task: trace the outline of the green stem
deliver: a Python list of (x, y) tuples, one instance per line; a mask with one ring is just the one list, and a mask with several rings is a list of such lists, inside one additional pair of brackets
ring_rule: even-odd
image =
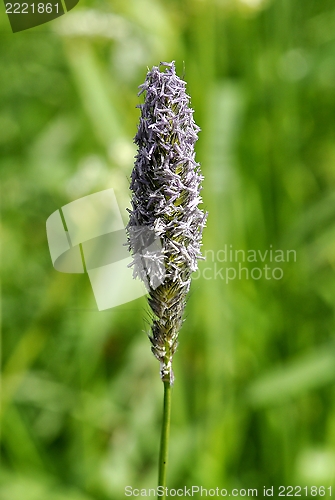
[(164, 394), (163, 413), (163, 417), (161, 437), (160, 447), (159, 462), (159, 468), (158, 485), (164, 487), (164, 491), (163, 495), (158, 495), (159, 500), (165, 500), (166, 496), (165, 492), (168, 455), (169, 436), (170, 430), (171, 401), (171, 386), (170, 382), (164, 381)]

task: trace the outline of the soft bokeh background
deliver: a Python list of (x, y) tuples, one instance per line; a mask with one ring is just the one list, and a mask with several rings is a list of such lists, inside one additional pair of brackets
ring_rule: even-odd
[[(44, 26), (13, 35), (1, 6), (0, 40), (1, 254), (2, 375), (0, 499), (5, 500), (118, 500), (124, 498), (124, 486), (147, 488), (156, 486), (162, 395), (158, 364), (149, 351), (146, 298), (98, 313), (87, 276), (56, 273), (51, 264), (44, 222), (59, 207), (81, 197), (113, 186), (122, 207), (128, 206), (128, 187), (135, 151), (132, 141), (138, 120), (136, 87), (144, 81), (147, 67), (175, 59), (179, 75), (185, 74), (196, 120), (202, 130), (196, 151), (205, 177), (202, 199), (209, 216), (203, 247), (209, 256), (227, 247), (246, 250), (295, 249), (297, 261), (279, 263), (284, 279), (237, 279), (227, 284), (213, 270), (238, 265), (209, 260), (199, 265), (212, 279), (194, 279), (175, 364), (168, 486), (201, 485), (206, 488), (259, 488), (282, 485), (335, 486), (335, 271), (335, 9), (331, 0), (128, 0), (82, 1), (71, 13)], [(261, 260), (244, 266), (263, 268)], [(265, 259), (270, 268), (278, 265)]]

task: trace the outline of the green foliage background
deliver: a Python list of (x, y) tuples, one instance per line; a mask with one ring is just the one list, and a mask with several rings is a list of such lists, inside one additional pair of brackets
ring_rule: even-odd
[[(135, 152), (132, 142), (138, 119), (137, 86), (144, 81), (147, 67), (175, 59), (179, 75), (185, 74), (197, 122), (202, 130), (196, 151), (205, 177), (203, 193), (204, 207), (209, 213), (203, 248), (210, 255), (226, 247), (246, 250), (295, 249), (298, 259), (280, 264), (284, 279), (237, 279), (227, 284), (218, 274), (215, 279), (194, 279), (176, 357), (168, 483), (171, 488), (198, 485), (208, 488), (259, 488), (283, 485), (335, 485), (335, 354), (334, 331), (335, 297), (335, 9), (331, 0), (127, 0), (84, 0), (70, 13), (46, 25), (12, 35), (3, 8), (0, 15), (1, 279), (2, 368), (0, 499), (7, 500), (103, 500), (124, 498), (125, 485), (146, 489), (156, 485), (162, 394), (158, 364), (149, 351), (146, 298), (98, 313), (87, 276), (56, 273), (52, 266), (45, 234), (45, 219), (63, 204), (112, 186), (122, 207), (128, 206), (128, 183)], [(200, 270), (228, 267), (238, 265), (209, 260), (200, 264)], [(243, 264), (250, 267), (264, 267), (262, 262)]]

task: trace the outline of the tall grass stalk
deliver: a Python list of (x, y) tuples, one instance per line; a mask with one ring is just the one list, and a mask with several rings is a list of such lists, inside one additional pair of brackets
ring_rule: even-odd
[(164, 382), (164, 392), (163, 413), (163, 417), (162, 426), (160, 447), (159, 462), (158, 485), (164, 488), (164, 494), (157, 497), (164, 500), (166, 497), (165, 493), (167, 472), (168, 456), (169, 443), (170, 429), (171, 407), (171, 395), (172, 387), (169, 382)]
[[(152, 322), (150, 338), (152, 352), (160, 362), (160, 372), (164, 387), (164, 404), (159, 467), (159, 486), (165, 486), (166, 478), (171, 402), (171, 387), (174, 381), (172, 361), (178, 345), (178, 335), (182, 325), (187, 293), (190, 287), (192, 271), (197, 270), (197, 259), (202, 256), (200, 251), (202, 232), (207, 215), (197, 207), (202, 201), (200, 195), (202, 177), (199, 166), (195, 160), (194, 144), (197, 140), (199, 128), (193, 120), (193, 111), (188, 104), (190, 99), (185, 90), (186, 83), (176, 75), (174, 62), (161, 64), (166, 70), (161, 72), (159, 67), (154, 67), (148, 73), (144, 84), (140, 86), (140, 94), (145, 93), (145, 102), (139, 106), (141, 115), (135, 142), (138, 146), (138, 152), (131, 179), (132, 201), (128, 231), (129, 248), (133, 255), (134, 277), (138, 277), (144, 281), (148, 289), (149, 295), (148, 301), (152, 314)], [(159, 240), (161, 247), (160, 251), (154, 244)]]

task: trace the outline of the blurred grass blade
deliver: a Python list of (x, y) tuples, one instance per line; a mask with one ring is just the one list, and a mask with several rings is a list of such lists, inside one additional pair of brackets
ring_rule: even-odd
[(333, 345), (315, 351), (312, 353), (301, 358), (287, 363), (287, 365), (277, 369), (262, 377), (251, 384), (246, 392), (246, 400), (251, 406), (258, 407), (279, 404), (290, 398), (296, 397), (310, 390), (321, 387), (335, 380), (335, 350)]

